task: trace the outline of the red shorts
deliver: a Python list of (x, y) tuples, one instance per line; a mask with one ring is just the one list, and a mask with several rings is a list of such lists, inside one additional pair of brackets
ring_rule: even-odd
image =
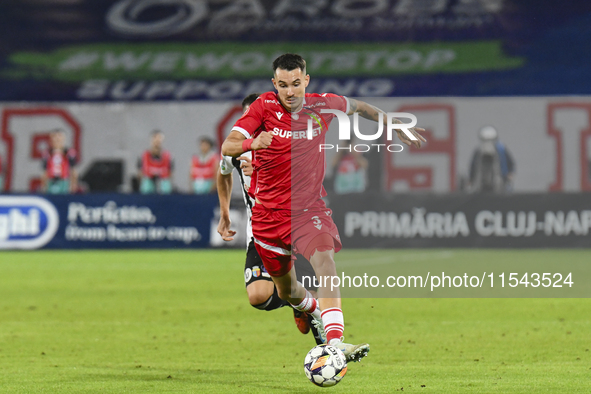
[(325, 250), (331, 248), (338, 252), (342, 247), (338, 230), (332, 219), (332, 211), (326, 207), (324, 201), (320, 200), (309, 209), (297, 211), (283, 210), (270, 210), (257, 203), (253, 209), (252, 222), (253, 233), (256, 248), (268, 273), (272, 276), (282, 276), (289, 272), (293, 265), (296, 254), (302, 254), (308, 261), (315, 250), (321, 248)]

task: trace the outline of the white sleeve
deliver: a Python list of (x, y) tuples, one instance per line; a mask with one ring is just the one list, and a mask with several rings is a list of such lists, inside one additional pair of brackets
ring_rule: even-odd
[(232, 162), (232, 157), (230, 156), (222, 156), (222, 158), (220, 162), (220, 173), (223, 175), (227, 175), (231, 174), (234, 168), (234, 166)]
[(250, 133), (245, 129), (241, 127), (237, 126), (234, 126), (232, 129), (232, 131), (236, 131), (241, 133), (243, 135), (248, 139), (252, 137)]
[(348, 98), (349, 97), (343, 96), (341, 96), (345, 99), (346, 103), (346, 109), (345, 113), (348, 114), (350, 110), (350, 102)]

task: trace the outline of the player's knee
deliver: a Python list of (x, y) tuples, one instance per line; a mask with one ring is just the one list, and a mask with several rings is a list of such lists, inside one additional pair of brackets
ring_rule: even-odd
[(265, 304), (273, 294), (273, 287), (272, 282), (260, 281), (251, 284), (247, 287), (247, 291), (249, 302), (252, 306), (257, 308), (261, 305)]
[(249, 289), (249, 301), (253, 307), (260, 310), (269, 311), (277, 309), (282, 307), (288, 304), (288, 303), (280, 298), (275, 287), (274, 287), (271, 282), (260, 286), (256, 289)]
[(252, 294), (248, 295), (249, 302), (253, 307), (257, 308), (261, 305), (264, 305), (266, 301), (268, 301), (272, 294), (256, 293)]

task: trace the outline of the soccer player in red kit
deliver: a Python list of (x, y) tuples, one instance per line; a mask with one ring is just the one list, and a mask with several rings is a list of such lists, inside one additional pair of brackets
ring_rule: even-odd
[[(350, 115), (357, 112), (364, 118), (378, 121), (381, 110), (364, 102), (332, 94), (306, 94), (305, 90), (310, 78), (306, 73), (306, 62), (301, 56), (294, 54), (283, 54), (273, 62), (274, 77), (272, 81), (277, 92), (269, 92), (262, 94), (236, 123), (222, 146), (222, 154), (235, 157), (247, 151), (256, 151), (255, 169), (256, 181), (254, 188), (255, 202), (252, 219), (255, 245), (278, 290), (279, 296), (292, 304), (294, 308), (312, 315), (318, 328), (324, 329), (327, 343), (342, 350), (348, 361), (357, 361), (366, 356), (369, 350), (369, 344), (352, 345), (343, 342), (344, 320), (341, 308), (340, 290), (323, 287), (319, 288), (319, 302), (297, 281), (291, 256), (300, 253), (309, 260), (318, 276), (337, 276), (333, 254), (342, 248), (338, 231), (322, 198), (326, 194), (322, 185), (325, 169), (325, 155), (318, 147), (324, 143), (326, 131), (335, 114), (320, 114), (322, 109), (336, 109)], [(397, 130), (399, 138), (408, 145), (420, 146), (425, 140), (417, 131), (422, 129), (408, 129), (415, 136), (412, 140), (401, 131)], [(312, 122), (312, 132), (308, 137), (308, 122)]]

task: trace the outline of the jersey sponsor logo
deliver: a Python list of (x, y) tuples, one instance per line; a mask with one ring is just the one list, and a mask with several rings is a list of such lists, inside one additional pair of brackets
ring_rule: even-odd
[(270, 100), (268, 99), (263, 102), (266, 103), (267, 103), (279, 105), (279, 102), (276, 100)]
[(282, 119), (280, 118), (284, 115), (283, 114), (282, 112), (276, 112), (277, 117), (280, 121)]
[(59, 217), (56, 208), (48, 201), (40, 197), (25, 196), (7, 197), (0, 196), (0, 249), (36, 249), (45, 245), (51, 241), (56, 233), (59, 225)]
[[(296, 131), (284, 130), (277, 127), (274, 127), (272, 131), (269, 131), (274, 135), (282, 138), (303, 139), (307, 139), (307, 131)], [(312, 134), (313, 138), (321, 135), (322, 131), (322, 127), (317, 127), (312, 130)]]

